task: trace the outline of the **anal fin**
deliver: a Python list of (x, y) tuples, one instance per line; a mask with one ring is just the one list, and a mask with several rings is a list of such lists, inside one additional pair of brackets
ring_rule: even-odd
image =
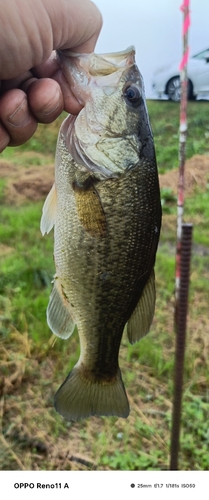
[(154, 313), (156, 296), (155, 287), (155, 279), (154, 270), (153, 270), (148, 280), (144, 289), (137, 305), (128, 321), (127, 328), (127, 333), (129, 341), (132, 344), (138, 341), (147, 334), (150, 328), (153, 319)]
[(75, 324), (70, 312), (69, 308), (68, 303), (62, 291), (61, 285), (59, 283), (58, 279), (55, 278), (54, 285), (50, 296), (49, 303), (47, 309), (47, 321), (48, 325), (54, 334), (61, 338), (66, 339), (72, 334), (74, 330)]

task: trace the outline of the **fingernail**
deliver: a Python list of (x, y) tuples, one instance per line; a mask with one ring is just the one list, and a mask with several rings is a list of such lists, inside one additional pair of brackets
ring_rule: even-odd
[(24, 98), (22, 102), (18, 107), (8, 118), (8, 122), (13, 126), (17, 127), (21, 127), (25, 126), (30, 119), (25, 113), (26, 112), (26, 108), (27, 98)]

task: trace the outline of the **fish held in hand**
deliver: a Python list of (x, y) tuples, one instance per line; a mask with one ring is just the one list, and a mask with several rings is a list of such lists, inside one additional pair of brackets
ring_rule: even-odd
[(65, 50), (58, 53), (62, 69), (73, 93), (84, 107), (77, 116), (68, 116), (62, 124), (57, 143), (55, 173), (55, 183), (44, 204), (41, 225), (42, 234), (48, 233), (54, 227), (54, 254), (56, 273), (47, 311), (48, 325), (57, 336), (66, 339), (72, 334), (76, 323), (80, 342), (80, 355), (79, 360), (55, 395), (55, 408), (65, 419), (74, 421), (94, 415), (114, 415), (127, 418), (129, 411), (129, 406), (118, 362), (118, 356), (122, 336), (126, 323), (129, 342), (134, 343), (148, 333), (153, 318), (155, 305), (155, 289), (154, 266), (161, 225), (161, 208), (158, 177), (153, 139), (147, 112), (142, 77), (136, 65), (134, 47), (112, 54), (73, 54)]

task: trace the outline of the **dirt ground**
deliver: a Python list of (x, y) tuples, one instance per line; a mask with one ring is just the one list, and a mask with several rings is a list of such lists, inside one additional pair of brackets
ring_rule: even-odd
[(0, 161), (0, 178), (7, 178), (6, 194), (6, 198), (5, 202), (8, 203), (18, 205), (30, 201), (36, 201), (43, 200), (47, 195), (51, 188), (54, 181), (54, 165), (37, 166), (27, 167), (20, 167), (8, 162)]
[[(0, 178), (7, 178), (6, 199), (7, 202), (13, 204), (21, 204), (28, 201), (34, 201), (43, 200), (49, 192), (54, 181), (54, 165), (52, 164), (43, 166), (21, 167), (14, 165), (10, 162), (0, 161)], [(185, 162), (185, 194), (190, 196), (198, 185), (202, 189), (206, 188), (209, 176), (209, 155), (196, 155)], [(159, 175), (160, 185), (163, 188), (170, 188), (176, 195), (178, 184), (178, 169), (174, 169), (164, 174)]]

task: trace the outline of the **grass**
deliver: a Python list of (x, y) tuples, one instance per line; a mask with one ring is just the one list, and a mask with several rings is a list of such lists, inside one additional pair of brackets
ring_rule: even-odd
[[(163, 173), (168, 170), (178, 167), (178, 151), (179, 145), (178, 141), (179, 121), (179, 106), (168, 101), (163, 102), (159, 101), (148, 101), (148, 111), (155, 141), (156, 151), (158, 162), (159, 173)], [(209, 144), (208, 140), (209, 136), (209, 123), (208, 118), (209, 102), (197, 101), (197, 102), (188, 102), (188, 114), (187, 118), (188, 124), (188, 133), (186, 147), (186, 154), (187, 158), (191, 158), (194, 154), (209, 154)]]
[(57, 138), (57, 133), (62, 122), (66, 115), (64, 112), (56, 121), (46, 126), (40, 124), (35, 134), (29, 141), (22, 145), (17, 148), (11, 147), (4, 150), (1, 154), (1, 159), (8, 160), (12, 159), (12, 163), (19, 165), (25, 164), (26, 166), (35, 164), (36, 165), (42, 165), (46, 164), (47, 160), (54, 160), (54, 154), (56, 146)]
[[(156, 262), (157, 299), (155, 316), (150, 333), (136, 345), (129, 345), (125, 334), (122, 340), (120, 352), (120, 364), (130, 403), (131, 411), (128, 419), (96, 417), (77, 423), (65, 422), (53, 409), (53, 397), (58, 387), (78, 359), (79, 351), (77, 332), (67, 342), (54, 338), (46, 323), (46, 310), (54, 271), (52, 235), (42, 238), (39, 228), (43, 200), (10, 205), (7, 200), (7, 176), (0, 180), (0, 355), (1, 359), (0, 384), (0, 470), (168, 470), (172, 407), (175, 337), (173, 325), (176, 223), (176, 198), (171, 189), (164, 188), (161, 193), (164, 213), (161, 239)], [(209, 470), (208, 444), (209, 388), (209, 335), (208, 305), (209, 297), (209, 236), (208, 232), (209, 206), (209, 190), (198, 187), (186, 198), (185, 218), (194, 223), (193, 253), (191, 271), (182, 415), (181, 440), (179, 468), (183, 470)], [(159, 168), (162, 173), (178, 166), (178, 141), (179, 107), (171, 103), (150, 101), (148, 107), (155, 139)], [(40, 170), (40, 175), (44, 175), (43, 164), (52, 162), (60, 120), (49, 126), (40, 126), (34, 137), (26, 144), (18, 148), (8, 148), (1, 156), (1, 160), (27, 168), (36, 165)], [(187, 155), (209, 153), (208, 142), (208, 119), (209, 103), (193, 102), (188, 106), (189, 130)]]

